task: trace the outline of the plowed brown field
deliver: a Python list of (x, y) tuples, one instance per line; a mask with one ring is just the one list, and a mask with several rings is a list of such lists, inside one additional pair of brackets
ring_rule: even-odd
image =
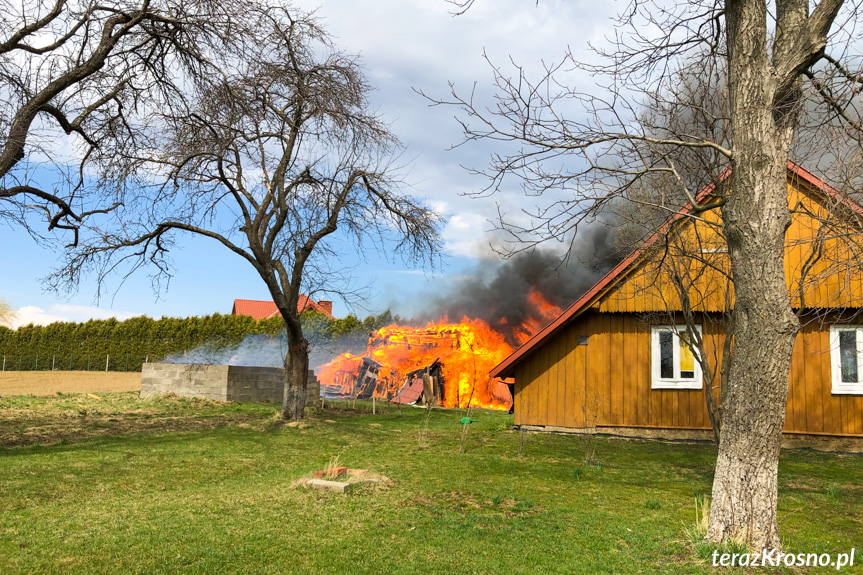
[(57, 392), (68, 393), (88, 393), (134, 391), (140, 390), (141, 374), (136, 372), (125, 373), (121, 372), (53, 371), (39, 371), (27, 372), (8, 371), (0, 373), (0, 396), (17, 395), (51, 395)]

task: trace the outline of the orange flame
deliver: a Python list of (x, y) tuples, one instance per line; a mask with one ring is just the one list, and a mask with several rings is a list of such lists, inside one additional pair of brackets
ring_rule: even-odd
[[(484, 320), (465, 318), (459, 323), (450, 322), (444, 317), (438, 323), (431, 322), (423, 327), (402, 326), (394, 324), (382, 328), (371, 334), (367, 356), (382, 365), (374, 394), (378, 397), (392, 397), (404, 384), (407, 374), (431, 364), (438, 358), (443, 365), (442, 370), (445, 391), (443, 401), (444, 407), (464, 407), (469, 406), (508, 410), (511, 404), (511, 398), (505, 383), (498, 379), (489, 377), (489, 371), (513, 352), (503, 333), (492, 328)], [(316, 369), (318, 380), (330, 392), (337, 391), (344, 395), (353, 394), (353, 386), (362, 364), (362, 357), (346, 353)], [(530, 320), (513, 329), (511, 335), (520, 345), (561, 313), (560, 309), (532, 290), (527, 298), (534, 311)]]

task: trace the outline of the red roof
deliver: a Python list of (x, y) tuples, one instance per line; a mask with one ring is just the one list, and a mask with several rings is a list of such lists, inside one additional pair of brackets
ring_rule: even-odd
[[(257, 300), (235, 299), (233, 304), (232, 315), (241, 315), (250, 316), (257, 320), (267, 319), (279, 314), (278, 310), (274, 302), (263, 300)], [(297, 308), (300, 313), (309, 310), (324, 314), (330, 318), (335, 318), (332, 314), (332, 302), (324, 301), (316, 302), (302, 293), (299, 297)]]
[(411, 381), (404, 385), (397, 395), (390, 401), (391, 403), (412, 404), (418, 401), (421, 397), (423, 393), (423, 380), (418, 377), (414, 377)]
[[(622, 261), (558, 317), (537, 333), (493, 369), (489, 372), (492, 377), (507, 377), (512, 375), (511, 369), (526, 355), (542, 342), (557, 332), (568, 322), (582, 313), (596, 297), (611, 287), (614, 281), (620, 276), (649, 248), (666, 232), (671, 225), (687, 215), (692, 209), (692, 205), (688, 204), (682, 209), (673, 215), (638, 248)], [(817, 189), (821, 190), (833, 199), (841, 203), (856, 213), (863, 216), (863, 208), (794, 162), (789, 159), (788, 170)], [(714, 184), (710, 184), (701, 190), (695, 197), (696, 202), (700, 202), (715, 190)], [(726, 168), (720, 175), (720, 181), (724, 181), (730, 174), (730, 168)]]

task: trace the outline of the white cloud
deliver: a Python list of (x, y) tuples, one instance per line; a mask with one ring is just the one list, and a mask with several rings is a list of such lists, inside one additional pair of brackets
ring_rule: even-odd
[(449, 255), (477, 258), (487, 257), (491, 252), (488, 244), (491, 238), (490, 230), (491, 226), (486, 216), (478, 213), (468, 212), (463, 212), (450, 216), (445, 227), (441, 233), (444, 240), (444, 249)]
[(30, 324), (43, 325), (59, 322), (84, 322), (91, 319), (101, 319), (116, 318), (120, 321), (142, 315), (138, 313), (112, 310), (91, 306), (61, 304), (49, 305), (46, 309), (35, 306), (24, 306), (17, 310), (10, 323), (13, 329)]

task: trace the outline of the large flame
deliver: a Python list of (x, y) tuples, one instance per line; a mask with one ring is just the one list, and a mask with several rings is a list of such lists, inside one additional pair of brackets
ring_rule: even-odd
[[(443, 318), (437, 323), (431, 322), (422, 327), (401, 326), (393, 323), (370, 334), (369, 347), (365, 356), (381, 365), (374, 394), (378, 397), (392, 397), (404, 384), (407, 374), (440, 360), (446, 391), (443, 403), (445, 407), (463, 407), (470, 406), (508, 410), (511, 404), (511, 397), (505, 383), (488, 375), (490, 370), (513, 352), (513, 347), (506, 338), (520, 345), (561, 313), (560, 308), (549, 303), (539, 292), (532, 290), (528, 296), (533, 312), (523, 325), (513, 326), (507, 334), (492, 328), (483, 320), (464, 317), (458, 324)], [(363, 362), (362, 356), (346, 353), (315, 369), (319, 381), (328, 392), (350, 395)]]

